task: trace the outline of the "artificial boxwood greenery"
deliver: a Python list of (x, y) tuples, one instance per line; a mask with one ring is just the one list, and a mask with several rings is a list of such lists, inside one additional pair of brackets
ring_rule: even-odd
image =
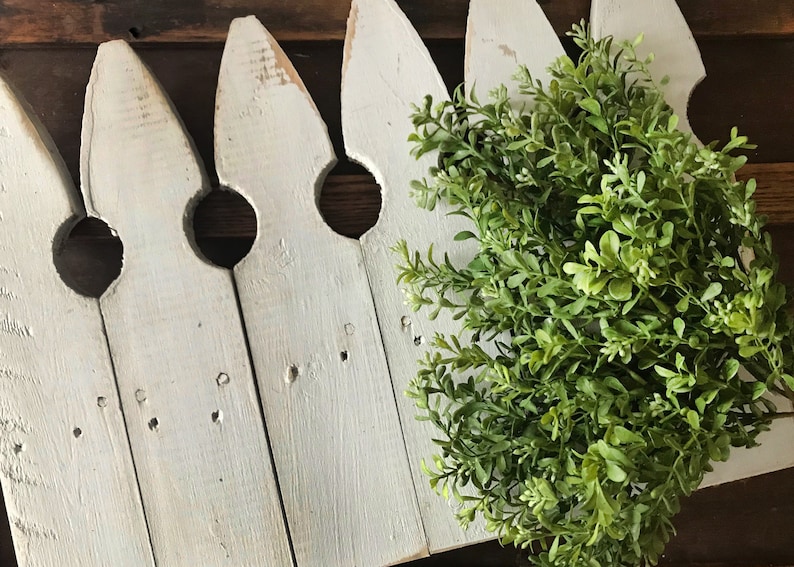
[[(521, 92), (535, 100), (531, 109), (513, 110), (504, 87), (495, 91), (486, 105), (458, 89), (452, 100), (435, 105), (429, 97), (414, 113), (416, 156), (439, 150), (438, 166), (412, 187), (420, 205), (431, 210), (440, 199), (471, 221), (471, 230), (458, 233), (454, 240), (471, 240), (471, 258), (465, 264), (411, 251), (404, 241), (396, 247), (402, 258), (399, 279), (413, 309), (450, 310), (462, 324), (459, 336), (436, 336), (409, 390), (423, 418), (437, 427), (439, 454), (425, 468), (435, 489), (462, 502), (459, 518), (464, 526), (480, 515), (501, 540), (534, 550), (533, 562), (542, 566), (631, 566), (656, 563), (674, 530), (671, 519), (679, 510), (679, 500), (699, 486), (712, 461), (726, 461), (732, 447), (750, 447), (778, 414), (767, 393), (792, 394), (792, 318), (786, 313), (787, 289), (775, 280), (777, 263), (751, 198), (756, 184), (733, 179), (746, 158), (729, 155), (748, 141), (733, 131), (727, 145), (701, 147), (676, 128), (678, 120), (647, 72), (650, 58), (640, 62), (628, 42), (615, 53), (611, 38), (595, 41), (581, 24), (570, 35), (582, 51), (577, 63), (564, 56), (549, 67), (553, 80), (543, 87), (523, 68), (517, 76)], [(742, 365), (756, 378), (741, 375)]]

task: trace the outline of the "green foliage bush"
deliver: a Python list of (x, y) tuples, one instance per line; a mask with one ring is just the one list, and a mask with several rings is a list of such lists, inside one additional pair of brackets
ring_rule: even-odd
[[(439, 161), (426, 180), (412, 184), (420, 206), (432, 209), (440, 199), (471, 221), (471, 230), (459, 233), (454, 240), (474, 240), (472, 259), (465, 266), (411, 251), (404, 241), (395, 247), (402, 257), (399, 280), (413, 309), (450, 310), (462, 324), (459, 336), (436, 336), (409, 390), (423, 418), (437, 427), (439, 454), (427, 469), (432, 487), (464, 503), (458, 517), (464, 526), (480, 514), (504, 542), (535, 550), (536, 565), (566, 567), (655, 565), (672, 533), (680, 499), (699, 486), (712, 461), (726, 461), (732, 447), (751, 447), (777, 414), (766, 393), (792, 394), (792, 325), (785, 286), (775, 281), (777, 263), (752, 199), (755, 182), (737, 182), (733, 175), (746, 161), (729, 153), (748, 145), (734, 130), (725, 147), (695, 145), (690, 134), (677, 130), (678, 120), (647, 72), (650, 59), (638, 61), (633, 44), (624, 43), (616, 56), (611, 38), (595, 41), (581, 25), (570, 34), (583, 51), (577, 63), (563, 56), (549, 68), (554, 80), (544, 88), (523, 69), (517, 75), (521, 92), (535, 99), (531, 110), (514, 110), (503, 86), (484, 105), (458, 88), (452, 100), (435, 105), (429, 97), (414, 113), (416, 156), (439, 150)], [(740, 247), (756, 257), (747, 267), (742, 263)], [(740, 377), (740, 365), (757, 378)]]

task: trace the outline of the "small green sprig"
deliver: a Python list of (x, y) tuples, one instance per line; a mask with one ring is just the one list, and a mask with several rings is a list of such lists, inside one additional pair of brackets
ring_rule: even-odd
[[(479, 515), (504, 542), (535, 550), (536, 565), (609, 567), (656, 564), (674, 529), (671, 519), (679, 510), (679, 499), (696, 489), (713, 462), (727, 460), (731, 447), (750, 447), (778, 414), (766, 393), (792, 394), (792, 319), (784, 310), (789, 300), (785, 287), (774, 280), (778, 265), (752, 199), (756, 184), (733, 179), (746, 158), (731, 156), (733, 150), (750, 147), (734, 128), (727, 145), (700, 147), (677, 128), (678, 120), (647, 72), (650, 59), (638, 60), (634, 44), (624, 43), (615, 56), (611, 38), (595, 41), (581, 24), (570, 35), (583, 52), (577, 63), (563, 56), (549, 68), (554, 80), (545, 88), (522, 67), (517, 76), (521, 92), (535, 100), (530, 111), (514, 110), (503, 86), (486, 105), (457, 89), (452, 100), (435, 105), (429, 97), (414, 112), (416, 156), (439, 150), (439, 165), (412, 187), (420, 205), (431, 210), (441, 200), (472, 222), (455, 240), (476, 240), (471, 260), (464, 266), (411, 251), (404, 241), (395, 247), (401, 257), (399, 280), (413, 309), (448, 310), (462, 323), (460, 336), (436, 336), (409, 390), (423, 418), (439, 429), (439, 453), (425, 469), (434, 488), (464, 504), (457, 517), (465, 527)], [(741, 260), (740, 248), (755, 255), (748, 266)]]

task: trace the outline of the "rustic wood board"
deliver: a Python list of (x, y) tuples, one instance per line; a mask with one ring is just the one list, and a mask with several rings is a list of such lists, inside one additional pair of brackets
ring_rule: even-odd
[[(633, 41), (642, 33), (642, 41), (636, 48), (637, 57), (644, 59), (652, 55), (654, 59), (649, 65), (649, 71), (664, 94), (666, 102), (674, 109), (679, 118), (678, 128), (684, 131), (693, 132), (688, 117), (689, 102), (695, 87), (707, 76), (699, 50), (685, 19), (674, 0), (593, 0), (590, 24), (593, 36), (597, 38), (612, 36), (618, 41)], [(670, 81), (666, 84), (662, 84), (665, 78)]]
[[(0, 13), (0, 44), (59, 43), (97, 43), (113, 39), (123, 39), (147, 42), (219, 42), (224, 40), (229, 20), (253, 13), (270, 28), (277, 40), (325, 40), (343, 38), (350, 1), (344, 0), (303, 0), (287, 3), (276, 0), (170, 0), (155, 2), (144, 0), (106, 0), (90, 2), (79, 0), (57, 0), (45, 3), (26, 0), (5, 0)], [(794, 34), (794, 6), (787, 0), (679, 0), (685, 16), (696, 35), (705, 37), (734, 36), (786, 36)], [(399, 0), (399, 6), (415, 24), (423, 38), (463, 38), (468, 0), (435, 0), (431, 11), (427, 9), (426, 0)], [(590, 4), (589, 0), (553, 1), (542, 3), (558, 34), (566, 32), (572, 23), (587, 17)]]
[[(655, 59), (650, 68), (654, 80), (661, 85), (662, 76), (669, 78), (669, 83), (662, 86), (666, 99), (680, 119), (678, 128), (692, 131), (687, 116), (690, 96), (695, 87), (704, 77), (705, 71), (698, 48), (683, 16), (674, 0), (593, 0), (591, 26), (595, 37), (611, 36), (632, 38), (643, 32), (643, 41), (637, 48), (637, 55), (643, 59), (653, 52)], [(772, 430), (761, 434), (758, 440), (761, 446), (752, 450), (733, 449), (730, 462), (714, 464), (714, 471), (705, 477), (702, 487), (733, 481), (794, 466), (794, 419), (777, 420)], [(775, 400), (780, 411), (791, 411), (791, 402), (779, 396)]]
[[(410, 104), (430, 92), (435, 101), (448, 99), (446, 89), (424, 45), (399, 8), (392, 0), (358, 0), (353, 2), (349, 19), (342, 79), (342, 123), (347, 155), (373, 172), (383, 191), (383, 207), (377, 224), (361, 238), (361, 244), (403, 427), (403, 431), (429, 548), (433, 553), (491, 538), (479, 521), (463, 532), (450, 509), (454, 504), (448, 503), (431, 489), (420, 464), (434, 453), (433, 428), (429, 423), (416, 421), (414, 403), (403, 394), (417, 370), (416, 360), (424, 355), (430, 340), (436, 332), (447, 332), (458, 327), (445, 312), (435, 322), (428, 322), (424, 314), (412, 314), (404, 304), (404, 297), (395, 283), (394, 265), (398, 260), (391, 249), (402, 238), (408, 238), (410, 246), (426, 250), (431, 241), (449, 241), (444, 236), (455, 232), (455, 226), (465, 226), (445, 218), (446, 209), (440, 205), (431, 213), (416, 208), (406, 189), (410, 180), (421, 178), (437, 157), (431, 154), (418, 159), (409, 155), (408, 135), (413, 129), (409, 116)], [(438, 249), (438, 253), (450, 252), (454, 261), (464, 247), (460, 244), (456, 250)]]
[[(357, 239), (376, 223), (381, 207), (380, 188), (371, 174), (356, 175), (336, 175), (327, 177), (321, 188), (319, 203), (320, 212), (325, 220), (337, 233)], [(247, 239), (252, 241), (256, 234), (256, 218), (245, 203), (229, 191), (214, 191), (209, 193), (196, 212), (194, 219), (197, 240), (202, 241), (208, 239), (224, 240)], [(794, 223), (794, 164), (788, 163), (772, 164), (754, 164), (750, 163), (738, 172), (737, 178), (745, 180), (755, 178), (759, 185), (754, 197), (760, 214), (768, 216), (769, 225), (780, 226)], [(88, 238), (101, 239), (106, 232), (99, 230), (93, 225), (80, 225), (73, 233), (74, 238)]]
[(335, 160), (325, 125), (294, 68), (274, 39), (253, 16), (232, 22), (220, 71), (215, 117), (216, 162), (221, 183), (248, 197), (258, 213), (260, 229), (252, 251), (234, 270), (290, 531), (298, 567), (353, 566), (386, 566), (428, 555), (398, 415), (359, 243), (331, 232), (317, 210), (317, 187)]
[(62, 161), (47, 134), (30, 117), (9, 86), (0, 79), (0, 478), (20, 566), (55, 565), (78, 566), (92, 564), (97, 556), (118, 566), (153, 566), (153, 559), (98, 302), (76, 294), (63, 283), (53, 263), (53, 249), (57, 247), (66, 227), (85, 213)]
[[(794, 131), (794, 104), (788, 93), (794, 92), (794, 40), (764, 40), (698, 39), (707, 74), (706, 78), (696, 89), (691, 100), (689, 116), (693, 127), (704, 142), (726, 138), (732, 126), (736, 126), (759, 147), (747, 153), (753, 163), (794, 162), (794, 144), (790, 144), (790, 132)], [(59, 147), (73, 177), (77, 177), (82, 98), (91, 68), (94, 50), (87, 48), (27, 48), (0, 50), (0, 68), (29, 101)], [(201, 47), (181, 46), (177, 49), (154, 45), (140, 47), (137, 52), (163, 82), (163, 86), (182, 116), (211, 175), (213, 159), (212, 124), (215, 91), (222, 49), (221, 43)], [(328, 42), (290, 42), (282, 45), (315, 101), (326, 124), (337, 155), (342, 159), (331, 174), (354, 174), (363, 172), (345, 160), (341, 133), (339, 92), (343, 45), (338, 41)], [(464, 40), (429, 40), (428, 48), (448, 88), (458, 86), (464, 79)]]
[(566, 53), (544, 12), (535, 0), (471, 0), (467, 27), (464, 66), (466, 93), (475, 92), (481, 102), (485, 102), (490, 91), (502, 85), (507, 87), (508, 96), (516, 110), (532, 102), (530, 98), (519, 93), (518, 84), (512, 79), (519, 65), (525, 65), (533, 78), (547, 85), (551, 77), (546, 70), (550, 63)]
[(162, 566), (209, 565), (287, 566), (293, 564), (231, 275), (200, 260), (191, 244), (190, 203), (207, 188), (207, 179), (179, 120), (153, 76), (125, 43), (118, 41), (100, 46), (87, 89), (81, 155), (81, 188), (89, 211), (106, 219), (124, 241), (124, 268), (119, 278), (99, 301), (104, 318), (157, 563)]
[[(786, 38), (791, 34), (789, 1), (743, 3), (738, 9), (747, 11), (737, 17), (736, 2), (721, 2), (704, 16), (733, 31), (714, 35), (692, 15), (709, 2), (694, 1), (681, 4), (702, 48), (709, 77), (696, 91), (692, 104), (692, 121), (704, 140), (723, 137), (734, 121), (762, 147), (752, 157), (768, 161), (793, 161), (794, 146), (789, 143), (792, 115), (788, 93), (794, 76), (791, 71), (792, 47), (787, 39), (742, 39), (748, 36)], [(790, 471), (785, 471), (699, 492), (688, 501), (676, 521), (681, 535), (668, 547), (668, 565), (791, 565), (792, 517), (790, 489), (794, 484)], [(223, 38), (230, 15), (213, 24), (214, 11), (201, 10), (207, 2), (190, 3), (188, 17), (193, 19), (189, 32), (207, 42), (207, 48), (156, 45), (179, 33), (183, 22), (176, 18), (160, 29), (151, 15), (158, 12), (166, 19), (188, 1), (166, 3), (106, 1), (119, 17), (116, 28), (94, 28), (103, 37), (124, 37), (132, 27), (142, 23), (141, 42), (151, 42), (141, 55), (164, 77), (167, 89), (185, 118), (205, 159), (212, 159), (211, 122), (214, 86)], [(6, 69), (36, 105), (37, 112), (51, 129), (75, 176), (77, 171), (80, 101), (93, 54), (91, 49), (65, 48), (65, 43), (80, 41), (81, 11), (91, 4), (74, 0), (62, 11), (45, 14), (41, 19), (28, 18), (28, 28), (42, 26), (40, 41), (62, 43), (60, 48), (5, 50), (0, 53), (0, 66)], [(340, 41), (295, 43), (285, 45), (329, 125), (335, 145), (339, 149), (337, 84), (342, 49)], [(361, 234), (376, 218), (379, 203), (378, 188), (367, 175), (326, 183), (321, 199), (323, 215), (330, 224), (353, 235)], [(448, 84), (462, 80), (463, 31), (466, 17), (465, 6), (454, 13), (422, 9), (425, 3), (400, 3), (427, 39), (434, 22), (445, 18), (455, 26), (453, 41), (430, 41), (432, 54), (449, 53), (447, 68), (437, 59)], [(514, 550), (501, 550), (497, 544), (486, 544), (414, 563), (421, 566), (455, 564), (460, 567), (514, 564), (525, 565)], [(752, 164), (765, 170), (761, 180), (776, 191), (756, 194), (779, 223), (784, 214), (777, 204), (788, 200), (793, 178), (790, 164)], [(238, 212), (232, 208), (228, 217), (199, 226), (200, 235), (224, 234), (215, 240), (224, 250), (239, 240), (250, 240), (253, 230), (243, 237), (232, 235)], [(771, 227), (783, 260), (784, 279), (794, 282), (787, 259), (794, 258), (790, 224)], [(588, 2), (576, 0), (555, 1), (543, 7), (550, 12), (570, 10), (575, 19), (586, 16)], [(333, 22), (337, 39), (342, 37), (346, 7)], [(278, 37), (310, 37), (287, 27), (275, 30)], [(3, 5), (35, 11), (33, 3), (16, 0)], [(345, 213), (344, 202), (360, 202), (360, 214)], [(86, 280), (93, 278), (93, 256), (83, 269)], [(571, 17), (555, 21), (559, 32), (568, 28)], [(351, 174), (359, 171), (342, 162), (337, 171)], [(0, 538), (0, 557), (8, 557), (8, 544)], [(90, 234), (82, 242), (93, 246)], [(72, 37), (68, 25), (79, 29)], [(135, 10), (135, 18), (128, 18), (129, 10)], [(183, 34), (177, 41), (191, 41)]]

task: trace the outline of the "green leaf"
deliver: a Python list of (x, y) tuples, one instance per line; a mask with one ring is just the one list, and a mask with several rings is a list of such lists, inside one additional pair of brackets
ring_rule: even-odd
[[(794, 319), (786, 310), (793, 296), (776, 278), (777, 259), (751, 197), (757, 184), (733, 179), (747, 158), (727, 153), (750, 145), (734, 128), (726, 145), (699, 146), (689, 133), (677, 130), (678, 121), (631, 43), (590, 37), (583, 22), (571, 34), (580, 56), (555, 60), (547, 87), (521, 67), (514, 87), (498, 86), (486, 102), (461, 87), (446, 101), (421, 100), (413, 109), (412, 155), (431, 157), (426, 179), (410, 184), (411, 195), (421, 207), (442, 206), (449, 214), (426, 219), (438, 224), (434, 250), (456, 250), (453, 257), (416, 252), (403, 242), (396, 245), (398, 283), (405, 295), (407, 315), (391, 322), (421, 358), (407, 392), (420, 419), (429, 427), (438, 454), (423, 467), (432, 488), (462, 504), (457, 518), (465, 526), (479, 516), (503, 541), (540, 551), (535, 560), (546, 567), (626, 567), (659, 562), (682, 498), (692, 492), (715, 461), (727, 460), (732, 446), (753, 446), (776, 411), (767, 394), (794, 387)], [(448, 309), (458, 328), (432, 339), (421, 334), (422, 320)], [(738, 245), (754, 252), (751, 267), (739, 262)], [(456, 233), (447, 216), (464, 217), (468, 230)], [(740, 361), (752, 371), (755, 381), (740, 378)], [(531, 108), (511, 99), (513, 91), (532, 101)], [(470, 240), (471, 246), (454, 246), (455, 240)]]
[(686, 414), (686, 418), (688, 423), (693, 430), (700, 430), (700, 418), (697, 412), (691, 410), (687, 410)]
[(645, 444), (644, 439), (639, 435), (629, 430), (622, 426), (616, 426), (613, 430), (612, 434), (614, 439), (615, 439), (621, 444), (627, 444), (634, 443)]
[(556, 558), (559, 547), (560, 541), (560, 537), (558, 534), (553, 540), (552, 544), (549, 550), (549, 560), (553, 562)]
[(610, 461), (606, 461), (606, 467), (607, 475), (610, 480), (614, 482), (621, 483), (626, 480), (627, 474), (620, 466)]
[(606, 122), (603, 117), (591, 115), (586, 117), (585, 121), (591, 125), (599, 131), (605, 134), (609, 133), (608, 127)]
[(591, 114), (598, 116), (601, 116), (601, 107), (600, 103), (596, 100), (592, 98), (585, 98), (578, 102), (579, 106)]
[(739, 356), (746, 359), (751, 358), (760, 353), (764, 351), (764, 347), (755, 345), (751, 345), (747, 346), (739, 348)]
[(684, 331), (686, 326), (684, 322), (680, 317), (676, 317), (673, 321), (673, 325), (675, 332), (679, 338), (683, 338)]
[(670, 370), (660, 365), (654, 365), (654, 369), (658, 375), (664, 378), (671, 378), (675, 377), (679, 375), (677, 372)]
[(609, 293), (616, 301), (627, 301), (631, 299), (632, 289), (632, 284), (631, 279), (625, 278), (610, 281), (608, 288)]
[(707, 302), (715, 298), (722, 293), (723, 287), (719, 282), (712, 282), (706, 289), (701, 296), (701, 302)]

